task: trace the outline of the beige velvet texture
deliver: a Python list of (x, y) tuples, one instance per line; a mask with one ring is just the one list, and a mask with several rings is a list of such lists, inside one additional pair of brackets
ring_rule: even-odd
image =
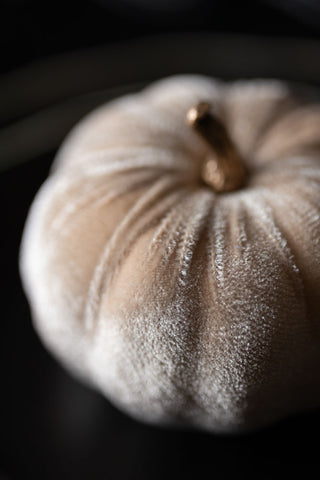
[[(161, 424), (185, 425), (216, 432), (240, 432), (256, 428), (303, 410), (320, 406), (320, 105), (306, 89), (295, 93), (282, 82), (261, 80), (226, 83), (198, 76), (180, 76), (159, 81), (140, 93), (124, 97), (98, 109), (77, 125), (61, 147), (50, 175), (35, 199), (27, 221), (21, 249), (21, 274), (33, 313), (35, 327), (46, 345), (68, 369), (96, 388), (121, 409), (144, 421)], [(201, 182), (200, 164), (209, 152), (207, 144), (185, 124), (185, 113), (199, 101), (210, 101), (217, 116), (224, 122), (250, 173), (247, 185), (242, 189), (228, 194), (217, 194)]]

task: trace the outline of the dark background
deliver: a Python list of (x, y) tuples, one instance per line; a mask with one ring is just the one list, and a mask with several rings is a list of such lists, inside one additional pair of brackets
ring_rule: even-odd
[(1, 56), (1, 72), (5, 72), (28, 62), (40, 59), (57, 53), (115, 42), (128, 40), (143, 36), (169, 32), (204, 31), (230, 33), (247, 33), (257, 35), (320, 38), (320, 4), (315, 0), (152, 0), (59, 0), (46, 2), (39, 0), (2, 0), (0, 10), (0, 30), (2, 51)]
[(71, 126), (87, 111), (103, 101), (167, 74), (188, 72), (214, 74), (230, 79), (240, 76), (277, 76), (291, 80), (320, 84), (319, 56), (320, 4), (316, 0), (242, 1), (184, 0), (129, 0), (45, 1), (2, 0), (0, 10), (1, 67), (0, 88), (0, 147), (1, 269), (2, 315), (0, 332), (1, 400), (0, 479), (122, 479), (183, 478), (187, 476), (223, 478), (268, 478), (297, 473), (307, 477), (318, 464), (320, 411), (305, 413), (249, 435), (229, 437), (186, 431), (172, 431), (140, 424), (122, 414), (98, 394), (81, 385), (67, 374), (44, 349), (32, 327), (28, 305), (21, 287), (17, 265), (18, 250), (24, 222), (33, 197), (47, 175), (58, 145)]

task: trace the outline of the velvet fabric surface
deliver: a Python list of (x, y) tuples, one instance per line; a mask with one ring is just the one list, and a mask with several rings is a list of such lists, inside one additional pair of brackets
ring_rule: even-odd
[[(22, 244), (21, 273), (34, 316), (35, 326), (46, 345), (68, 369), (101, 391), (119, 407), (136, 417), (151, 423), (189, 425), (216, 432), (232, 432), (256, 428), (297, 411), (318, 406), (320, 401), (320, 220), (320, 106), (312, 93), (300, 88), (292, 89), (280, 82), (263, 80), (226, 83), (196, 76), (182, 76), (161, 81), (139, 93), (116, 100), (92, 113), (73, 130), (60, 149), (50, 176), (39, 193), (31, 209)], [(224, 122), (250, 173), (246, 188), (227, 194), (217, 194), (202, 183), (200, 169), (202, 160), (208, 153), (208, 147), (184, 122), (189, 107), (203, 100), (210, 102), (219, 118)]]

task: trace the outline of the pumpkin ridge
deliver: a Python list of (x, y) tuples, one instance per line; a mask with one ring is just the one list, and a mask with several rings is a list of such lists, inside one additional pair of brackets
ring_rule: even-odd
[[(312, 106), (298, 105), (298, 107), (289, 112), (277, 122), (266, 133), (256, 153), (257, 162), (273, 162), (282, 157), (295, 156), (298, 150), (303, 150), (303, 145), (308, 145), (314, 141), (319, 141), (319, 131), (318, 126), (320, 119), (320, 105)], [(271, 147), (272, 145), (272, 153), (270, 152)], [(267, 148), (267, 154), (265, 151)]]
[(186, 223), (181, 231), (182, 235), (177, 252), (177, 260), (179, 264), (177, 280), (177, 289), (172, 300), (173, 305), (181, 306), (181, 312), (177, 307), (177, 316), (185, 325), (183, 331), (183, 348), (181, 352), (175, 352), (181, 360), (181, 364), (176, 362), (172, 358), (173, 370), (170, 379), (171, 385), (178, 394), (179, 401), (172, 410), (175, 419), (191, 419), (195, 412), (203, 412), (203, 407), (197, 393), (197, 388), (199, 365), (201, 358), (200, 347), (202, 336), (203, 327), (199, 321), (201, 305), (200, 290), (204, 272), (199, 257), (199, 246), (208, 235), (208, 221), (212, 215), (215, 203), (212, 199), (211, 191), (206, 196), (201, 196), (191, 204), (191, 208), (195, 211), (195, 215), (188, 215)]
[(178, 261), (178, 269), (180, 273), (178, 280), (178, 284), (182, 287), (186, 287), (187, 276), (190, 269), (191, 262), (202, 230), (207, 219), (208, 219), (211, 212), (213, 202), (211, 194), (204, 195), (204, 192), (196, 192), (195, 197), (200, 196), (200, 199), (195, 198), (193, 207), (195, 210), (195, 215), (187, 218), (187, 220), (184, 231), (182, 231), (181, 241), (179, 242), (177, 255)]
[(221, 202), (217, 202), (216, 207), (214, 211), (213, 223), (214, 227), (213, 229), (214, 247), (214, 267), (217, 290), (218, 291), (223, 287), (224, 281), (224, 262), (226, 246), (225, 236), (228, 228), (227, 223), (229, 211), (226, 205), (222, 205)]
[[(309, 312), (306, 294), (307, 290), (316, 290), (320, 280), (320, 276), (316, 274), (314, 267), (320, 259), (319, 255), (310, 257), (309, 252), (312, 244), (320, 246), (320, 204), (315, 197), (312, 191), (308, 190), (302, 194), (298, 204), (292, 200), (296, 197), (292, 192), (283, 192), (280, 200), (277, 195), (269, 195), (269, 201), (281, 208), (281, 211), (276, 211), (275, 215), (278, 223), (281, 223), (281, 228), (285, 232), (288, 243), (291, 249), (295, 254), (297, 263), (300, 270), (304, 289), (306, 308)], [(299, 256), (295, 245), (297, 241), (305, 242), (305, 232), (309, 231), (308, 241), (305, 245), (304, 251)], [(287, 214), (287, 225), (281, 221), (281, 212), (289, 207)], [(308, 318), (315, 326), (318, 321), (314, 311)], [(300, 221), (301, 228), (296, 230), (298, 221)], [(293, 225), (294, 231), (291, 229)]]
[[(116, 273), (117, 269), (127, 253), (126, 250), (132, 242), (140, 233), (136, 226), (136, 232), (126, 237), (126, 229), (132, 227), (139, 217), (147, 213), (150, 217), (150, 207), (158, 203), (161, 198), (165, 196), (179, 185), (179, 180), (171, 175), (159, 179), (141, 196), (127, 213), (122, 221), (118, 226), (104, 248), (93, 274), (89, 289), (87, 304), (85, 310), (85, 320), (84, 324), (88, 330), (92, 330), (94, 323), (93, 318), (99, 316), (99, 310), (103, 296), (106, 292)], [(119, 252), (119, 246), (117, 242), (121, 239), (122, 240), (126, 239), (126, 248), (122, 247)], [(108, 277), (106, 274), (106, 265), (108, 265)], [(142, 225), (147, 226), (144, 220)]]
[[(156, 107), (151, 111), (149, 107), (146, 103), (146, 99), (143, 92), (141, 92), (141, 96), (129, 105), (119, 105), (119, 112), (124, 116), (125, 126), (127, 130), (134, 126), (135, 130), (141, 135), (140, 142), (142, 138), (146, 142), (148, 142), (149, 137), (153, 137), (155, 133), (157, 138), (152, 140), (157, 141), (162, 140), (160, 150), (163, 145), (163, 140), (165, 139), (171, 150), (177, 149), (182, 151), (183, 154), (190, 155), (190, 147), (192, 146), (192, 142), (180, 130), (176, 128), (176, 120), (171, 120), (167, 113), (162, 111), (161, 108)], [(123, 125), (119, 128), (123, 129)]]
[(292, 287), (295, 292), (296, 300), (299, 301), (301, 315), (303, 315), (303, 320), (300, 316), (300, 321), (305, 323), (307, 315), (307, 305), (305, 289), (305, 285), (294, 253), (290, 246), (286, 233), (277, 222), (273, 213), (273, 209), (265, 195), (263, 196), (260, 195), (251, 206), (251, 212), (253, 208), (258, 213), (255, 215), (256, 221), (256, 225), (263, 229), (268, 238), (276, 247), (279, 256), (273, 260), (268, 260), (271, 266), (273, 262), (276, 273), (279, 269), (278, 276), (280, 273), (279, 267), (284, 268), (288, 273)]
[(77, 216), (80, 214), (96, 205), (103, 204), (106, 206), (114, 201), (119, 199), (126, 194), (131, 193), (149, 184), (154, 178), (154, 174), (150, 175), (149, 171), (143, 180), (141, 177), (134, 182), (129, 184), (131, 185), (123, 184), (120, 189), (113, 184), (113, 189), (106, 191), (108, 187), (102, 180), (100, 185), (94, 184), (90, 190), (77, 193), (77, 198), (70, 204), (65, 204), (60, 209), (50, 225), (51, 229), (50, 235), (54, 235), (52, 240), (56, 241), (62, 234), (65, 235), (66, 229), (72, 227), (73, 223), (77, 221)]
[(292, 92), (287, 93), (288, 96), (280, 99), (277, 103), (273, 105), (273, 108), (269, 116), (256, 132), (256, 136), (255, 140), (251, 146), (250, 151), (251, 155), (254, 155), (256, 152), (259, 153), (260, 146), (264, 144), (264, 138), (268, 136), (272, 130), (277, 124), (281, 122), (296, 109), (298, 110), (300, 106), (296, 99), (288, 95)]
[(261, 213), (255, 217), (259, 220), (257, 222), (262, 226), (270, 241), (271, 241), (277, 246), (277, 250), (282, 258), (286, 259), (289, 264), (291, 269), (295, 274), (299, 275), (300, 273), (298, 266), (296, 265), (295, 258), (291, 250), (288, 245), (287, 239), (279, 227), (276, 223), (272, 210), (273, 210), (269, 204), (268, 200), (265, 195), (262, 198), (261, 194), (250, 207), (253, 208)]
[[(162, 169), (172, 171), (173, 173), (179, 171), (184, 172), (187, 166), (191, 164), (191, 160), (189, 160), (189, 156), (181, 152), (176, 152), (171, 149), (152, 145), (153, 146), (146, 146), (109, 148), (104, 151), (87, 154), (79, 158), (76, 165), (67, 166), (65, 170), (69, 173), (70, 169), (79, 176), (89, 179), (96, 176), (101, 177), (105, 175), (109, 177), (113, 175), (122, 174), (129, 172), (140, 171), (144, 169), (153, 169), (157, 172)], [(101, 158), (97, 159), (100, 154)], [(94, 161), (89, 157), (93, 157)]]
[(178, 193), (177, 201), (163, 218), (153, 236), (149, 249), (149, 253), (148, 257), (149, 259), (154, 255), (156, 251), (163, 247), (167, 241), (166, 251), (170, 254), (171, 253), (175, 244), (174, 239), (177, 235), (180, 227), (186, 216), (186, 212), (185, 205), (181, 203), (183, 200), (188, 201), (190, 194), (190, 190), (186, 189)]

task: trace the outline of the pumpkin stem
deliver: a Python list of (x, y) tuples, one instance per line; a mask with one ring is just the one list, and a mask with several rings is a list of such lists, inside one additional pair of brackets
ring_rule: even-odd
[(209, 103), (201, 102), (196, 106), (191, 108), (188, 112), (186, 118), (187, 124), (193, 128), (209, 145), (212, 151), (204, 160), (201, 174), (204, 181), (217, 192), (228, 192), (238, 189), (243, 186), (247, 175), (247, 172), (243, 162), (232, 141), (225, 126), (212, 112)]

